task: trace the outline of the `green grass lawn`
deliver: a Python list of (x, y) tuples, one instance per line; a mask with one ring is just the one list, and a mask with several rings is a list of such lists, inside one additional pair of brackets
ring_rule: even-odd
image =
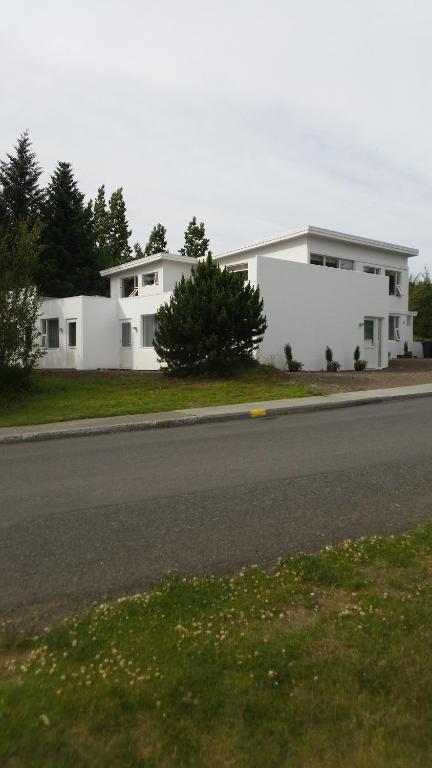
[(31, 392), (14, 399), (0, 398), (0, 427), (35, 424), (76, 419), (173, 410), (191, 407), (217, 405), (251, 401), (305, 396), (318, 393), (303, 385), (290, 383), (288, 376), (270, 366), (261, 366), (233, 378), (209, 380), (203, 379), (174, 379), (161, 374), (139, 375), (94, 374), (66, 375), (51, 373), (35, 373), (33, 377), (33, 388)]
[(33, 640), (21, 641), (10, 625), (3, 628), (3, 673), (0, 682), (0, 765), (4, 768), (144, 768), (183, 766), (260, 768), (424, 768), (432, 763), (432, 523), (399, 537), (362, 539), (313, 555), (292, 557), (265, 571), (252, 567), (226, 578), (170, 578), (148, 592), (99, 607), (89, 614), (66, 622)]

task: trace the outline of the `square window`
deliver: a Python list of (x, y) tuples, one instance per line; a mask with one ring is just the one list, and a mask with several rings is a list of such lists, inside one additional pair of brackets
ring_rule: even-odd
[(313, 254), (311, 254), (310, 259), (310, 264), (323, 266), (324, 264), (324, 257), (319, 255)]

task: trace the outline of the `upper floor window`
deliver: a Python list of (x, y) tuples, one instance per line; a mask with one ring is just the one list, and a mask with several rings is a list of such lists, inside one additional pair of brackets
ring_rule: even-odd
[(121, 281), (121, 297), (123, 298), (127, 297), (136, 296), (138, 292), (138, 275), (133, 276), (124, 278)]
[(158, 285), (159, 281), (158, 272), (149, 272), (151, 273), (146, 273), (142, 274), (142, 286)]
[(230, 265), (227, 267), (227, 271), (234, 272), (240, 276), (245, 283), (248, 279), (248, 266), (246, 262), (245, 264), (240, 264)]
[(59, 318), (50, 318), (48, 319), (41, 319), (41, 345), (49, 349), (59, 349)]
[(399, 297), (403, 296), (403, 293), (400, 282), (401, 282), (401, 273), (397, 271), (389, 270), (385, 270), (385, 274), (389, 279), (389, 295), (394, 296), (399, 296)]
[(353, 270), (354, 264), (352, 260), (345, 259), (341, 259), (331, 256), (325, 256), (317, 254), (310, 254), (310, 264), (315, 265), (344, 269), (349, 270)]
[(363, 269), (364, 272), (370, 274), (377, 274), (377, 275), (381, 274), (381, 270), (379, 267), (371, 266), (364, 266)]

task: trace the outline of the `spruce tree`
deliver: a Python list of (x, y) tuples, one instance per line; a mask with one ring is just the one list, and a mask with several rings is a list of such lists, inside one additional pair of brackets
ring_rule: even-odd
[(105, 197), (105, 187), (103, 184), (98, 190), (93, 206), (93, 223), (96, 249), (98, 253), (98, 262), (101, 268), (112, 266), (109, 262), (109, 241), (110, 219)]
[(39, 185), (41, 170), (32, 147), (28, 132), (26, 130), (19, 138), (16, 145), (14, 154), (7, 154), (7, 159), (0, 162), (0, 220), (3, 225), (14, 228), (21, 222), (27, 222), (29, 227), (33, 227), (40, 218), (43, 196), (43, 192)]
[(107, 266), (115, 266), (127, 261), (131, 258), (132, 249), (129, 245), (129, 239), (132, 233), (128, 226), (128, 222), (126, 216), (126, 206), (124, 201), (122, 188), (118, 188), (111, 196), (109, 203), (109, 211), (108, 258), (109, 262)]
[(195, 215), (190, 222), (185, 232), (185, 241), (184, 246), (180, 250), (181, 255), (194, 258), (205, 257), (208, 253), (209, 240), (205, 236), (205, 227), (203, 221), (198, 225)]
[(166, 364), (168, 372), (183, 376), (194, 373), (227, 374), (254, 363), (253, 354), (262, 340), (267, 326), (263, 312), (264, 308), (259, 289), (243, 281), (241, 276), (226, 269), (221, 270), (209, 255), (206, 260), (198, 262), (192, 269), (191, 278), (184, 277), (176, 284), (169, 303), (163, 305), (157, 312), (157, 324), (154, 341), (154, 347), (160, 360)]
[(95, 243), (91, 202), (85, 206), (84, 196), (79, 190), (73, 172), (71, 164), (66, 162), (59, 162), (46, 191), (46, 199), (44, 207), (44, 229), (42, 235), (43, 247), (38, 281), (40, 290), (43, 296), (62, 297), (83, 294), (91, 294), (100, 292), (101, 288), (98, 259)]
[(166, 228), (162, 224), (158, 223), (158, 224), (154, 226), (150, 234), (149, 239), (145, 247), (144, 252), (145, 256), (153, 255), (159, 253), (164, 253), (168, 252), (167, 242), (166, 237)]
[(143, 258), (145, 255), (145, 253), (141, 246), (139, 242), (134, 243), (133, 251), (134, 249), (134, 254), (133, 258), (137, 259), (139, 258)]

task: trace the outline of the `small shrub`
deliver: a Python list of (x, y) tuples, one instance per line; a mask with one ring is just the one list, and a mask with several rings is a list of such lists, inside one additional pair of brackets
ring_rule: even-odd
[(354, 363), (354, 367), (355, 371), (362, 371), (366, 369), (367, 367), (367, 361), (365, 360), (360, 360), (362, 359), (358, 360), (355, 360)]
[(327, 363), (327, 372), (336, 372), (340, 370), (341, 366), (338, 361), (333, 360), (333, 352), (331, 348), (327, 346), (325, 351), (325, 355)]
[(358, 344), (355, 348), (353, 356), (354, 362), (354, 367), (355, 371), (362, 371), (366, 369), (367, 365), (367, 361), (365, 360), (360, 359), (360, 348)]
[(292, 355), (292, 349), (291, 344), (287, 343), (284, 347), (284, 351), (286, 359), (288, 370), (291, 372), (296, 372), (301, 371), (303, 367), (303, 363), (294, 359)]

